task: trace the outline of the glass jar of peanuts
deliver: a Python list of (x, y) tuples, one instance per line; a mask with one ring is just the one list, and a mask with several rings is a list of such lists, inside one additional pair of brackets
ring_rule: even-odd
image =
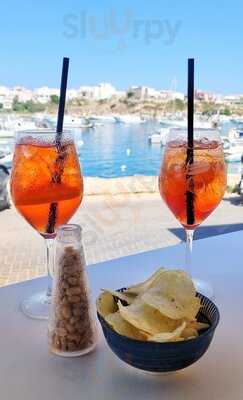
[(86, 274), (86, 266), (82, 241), (82, 233), (80, 225), (68, 224), (58, 229), (56, 243), (56, 258), (53, 289), (51, 310), (49, 320), (48, 336), (49, 340), (49, 350), (53, 353), (67, 357), (84, 355), (93, 350), (97, 342), (97, 333), (95, 320), (92, 309)]

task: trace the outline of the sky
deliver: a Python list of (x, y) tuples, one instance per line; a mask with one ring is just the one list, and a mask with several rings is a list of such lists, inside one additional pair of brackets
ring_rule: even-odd
[(162, 1), (158, 0), (124, 0), (119, 2), (115, 0), (43, 0), (36, 2), (32, 0), (9, 0), (1, 3), (0, 44), (1, 53), (0, 74), (0, 85), (14, 86), (21, 85), (30, 88), (42, 86), (58, 87), (59, 83), (63, 56), (70, 56), (69, 88), (77, 88), (82, 85), (92, 85), (102, 82), (110, 82), (121, 91), (132, 85), (144, 85), (162, 89), (174, 89), (185, 92), (187, 83), (187, 57), (195, 57), (195, 87), (224, 94), (243, 92), (243, 2), (239, 0), (183, 0)]

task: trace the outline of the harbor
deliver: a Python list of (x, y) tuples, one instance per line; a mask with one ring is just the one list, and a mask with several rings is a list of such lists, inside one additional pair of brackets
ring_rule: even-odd
[[(72, 130), (75, 134), (76, 143), (79, 159), (81, 163), (84, 177), (116, 178), (128, 176), (158, 176), (167, 134), (173, 129), (186, 129), (186, 119), (175, 114), (171, 114), (163, 118), (154, 118), (136, 115), (113, 115), (95, 115), (87, 117), (80, 117), (67, 115), (64, 120), (64, 130)], [(243, 127), (242, 120), (229, 117), (207, 118), (200, 116), (195, 121), (195, 129), (209, 130), (218, 130), (222, 140), (229, 174), (239, 175), (241, 171), (241, 156), (243, 152)], [(53, 130), (56, 122), (54, 116), (43, 114), (39, 114), (26, 117), (20, 117), (11, 114), (6, 116), (0, 116), (0, 164), (11, 170), (14, 141), (15, 134), (19, 131), (44, 128)]]

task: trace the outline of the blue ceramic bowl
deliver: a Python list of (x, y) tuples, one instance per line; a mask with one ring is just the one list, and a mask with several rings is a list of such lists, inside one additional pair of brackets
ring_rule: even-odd
[(150, 342), (146, 341), (141, 341), (129, 338), (119, 334), (106, 322), (102, 316), (98, 313), (98, 318), (101, 324), (105, 338), (109, 347), (121, 360), (130, 365), (141, 370), (160, 373), (175, 371), (188, 367), (200, 359), (207, 350), (213, 338), (215, 330), (218, 324), (220, 317), (218, 309), (214, 303), (206, 297), (198, 293), (197, 295), (201, 300), (201, 308), (197, 317), (198, 321), (210, 323), (210, 327), (201, 331), (198, 337), (184, 341), (163, 343)]

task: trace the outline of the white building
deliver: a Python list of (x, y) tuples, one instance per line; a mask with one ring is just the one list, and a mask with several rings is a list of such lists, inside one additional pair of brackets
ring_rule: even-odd
[(128, 93), (132, 93), (132, 95), (135, 99), (140, 100), (154, 99), (158, 99), (162, 97), (161, 96), (160, 92), (153, 88), (148, 87), (144, 86), (133, 86), (126, 92)]
[(116, 89), (109, 83), (100, 83), (97, 88), (96, 91), (96, 95), (98, 100), (107, 99), (111, 98), (112, 96), (116, 94)]
[(112, 97), (114, 95), (116, 95), (116, 89), (109, 83), (101, 83), (96, 86), (81, 86), (78, 92), (79, 99), (80, 98), (82, 98), (90, 100), (99, 100), (108, 99)]
[(3, 86), (1, 87), (0, 88), (0, 102), (3, 106), (4, 109), (11, 109), (14, 98), (17, 98), (19, 102), (24, 102), (24, 103), (28, 101), (33, 100), (33, 92), (30, 90), (20, 86), (17, 86), (13, 88), (8, 88)]
[(4, 86), (1, 86), (0, 89), (0, 103), (2, 104), (3, 108), (7, 110), (12, 108), (12, 104), (14, 96), (11, 90), (8, 88)]
[(184, 101), (185, 97), (184, 93), (176, 91), (170, 90), (160, 90), (161, 98), (165, 100), (166, 101), (173, 101), (177, 99)]
[(34, 92), (34, 100), (37, 102), (44, 104), (48, 103), (51, 99), (52, 94), (53, 95), (55, 95), (59, 96), (59, 89), (50, 88), (46, 87), (40, 87), (42, 88), (35, 89)]
[(67, 89), (66, 96), (67, 100), (72, 100), (77, 98), (78, 96), (78, 90), (74, 89)]
[(94, 99), (94, 87), (92, 86), (81, 86), (78, 91), (78, 97), (82, 99), (86, 99), (89, 100)]
[(11, 91), (12, 95), (17, 98), (19, 102), (24, 102), (24, 103), (28, 101), (33, 100), (33, 92), (30, 90), (20, 86), (15, 86)]
[(215, 94), (216, 93), (203, 91), (199, 89), (197, 90), (195, 90), (195, 99), (198, 100), (208, 102), (215, 102), (217, 99), (217, 95)]
[(230, 105), (233, 105), (241, 102), (243, 98), (243, 95), (227, 95), (223, 97), (223, 103)]

